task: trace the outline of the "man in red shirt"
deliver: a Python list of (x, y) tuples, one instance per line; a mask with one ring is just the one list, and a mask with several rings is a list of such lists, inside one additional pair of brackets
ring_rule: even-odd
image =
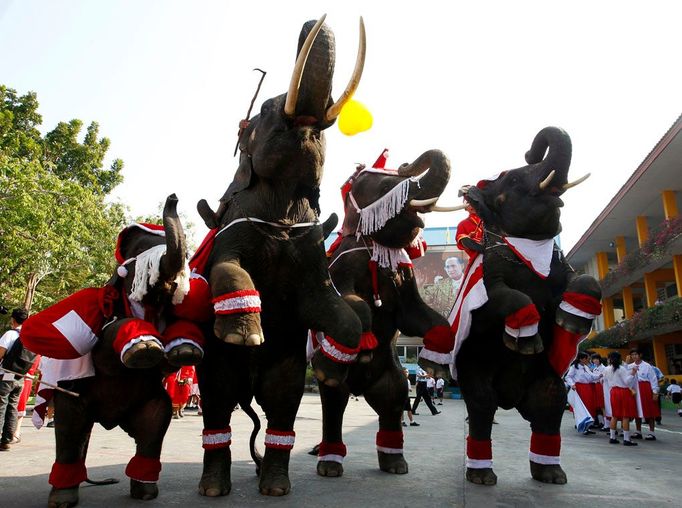
[(481, 220), (472, 207), (465, 198), (466, 210), (470, 215), (458, 224), (456, 234), (456, 241), (458, 248), (466, 252), (470, 259), (474, 258), (478, 253), (483, 252), (484, 247), (483, 242), (483, 225)]

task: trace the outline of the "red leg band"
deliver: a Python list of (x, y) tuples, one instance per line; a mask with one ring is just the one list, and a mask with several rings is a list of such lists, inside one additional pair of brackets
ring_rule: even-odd
[(428, 330), (424, 335), (424, 346), (428, 349), (440, 353), (448, 354), (453, 350), (454, 346), (455, 334), (450, 326), (436, 326)]
[(66, 464), (64, 463), (55, 462), (52, 467), (49, 477), (49, 484), (58, 489), (62, 489), (76, 487), (82, 482), (87, 479), (87, 472), (84, 459), (78, 462)]
[(385, 453), (402, 454), (403, 452), (403, 435), (402, 430), (397, 431), (379, 430), (376, 436), (376, 442), (377, 450)]
[(227, 428), (210, 430), (205, 428), (202, 433), (202, 447), (208, 450), (213, 449), (226, 448), (231, 445), (231, 428), (229, 425)]
[(466, 467), (472, 469), (483, 469), (492, 468), (492, 440), (477, 440), (467, 435), (466, 450)]
[(359, 350), (371, 350), (375, 349), (378, 345), (378, 341), (375, 335), (370, 331), (362, 333), (359, 346)]
[(529, 457), (532, 462), (547, 465), (556, 465), (560, 464), (560, 458), (561, 438), (560, 434), (551, 435), (532, 432), (531, 436)]
[(518, 329), (524, 326), (534, 325), (540, 321), (540, 316), (534, 304), (531, 303), (509, 315), (505, 319), (505, 325), (511, 328)]
[(164, 346), (176, 339), (187, 339), (194, 342), (202, 348), (206, 342), (203, 334), (199, 327), (193, 322), (186, 320), (180, 320), (170, 324), (164, 331), (161, 340)]
[(159, 458), (150, 458), (141, 456), (136, 454), (130, 461), (126, 467), (125, 474), (132, 479), (140, 482), (153, 483), (158, 481), (160, 472), (162, 467)]
[(267, 428), (265, 436), (265, 444), (266, 448), (271, 448), (283, 450), (290, 450), (293, 448), (295, 440), (295, 431), (283, 431)]
[(343, 442), (331, 443), (322, 441), (319, 446), (318, 459), (324, 461), (329, 460), (339, 462), (339, 460), (346, 456), (347, 452), (346, 446)]
[(113, 347), (116, 353), (120, 354), (126, 344), (134, 339), (144, 335), (154, 337), (160, 340), (160, 335), (156, 328), (150, 323), (141, 319), (131, 319), (127, 321), (118, 329), (116, 337), (113, 343)]
[(566, 292), (562, 296), (563, 301), (564, 301), (584, 312), (591, 314), (597, 315), (601, 314), (602, 305), (598, 299), (592, 296), (580, 293)]

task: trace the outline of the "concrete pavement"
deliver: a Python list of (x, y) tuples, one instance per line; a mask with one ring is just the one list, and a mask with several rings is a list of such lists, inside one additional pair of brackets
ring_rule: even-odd
[[(465, 407), (461, 400), (445, 400), (441, 415), (431, 416), (423, 403), (417, 419), (422, 426), (405, 428), (405, 453), (411, 470), (408, 475), (389, 475), (378, 470), (374, 441), (378, 426), (376, 416), (363, 399), (349, 401), (344, 430), (348, 453), (342, 478), (321, 478), (315, 474), (316, 458), (306, 454), (321, 436), (321, 410), (317, 394), (305, 394), (295, 427), (297, 436), (290, 466), (292, 493), (282, 498), (270, 498), (259, 495), (254, 466), (248, 454), (248, 438), (252, 423), (242, 411), (235, 412), (232, 423), (233, 437), (232, 493), (223, 498), (203, 498), (195, 492), (201, 472), (201, 417), (189, 411), (183, 419), (172, 421), (164, 447), (159, 497), (144, 506), (220, 506), (335, 507), (358, 506), (395, 508), (405, 506), (465, 506), (469, 507), (512, 506), (572, 507), (588, 504), (610, 507), (679, 506), (682, 502), (680, 475), (682, 468), (682, 419), (667, 410), (656, 442), (641, 442), (637, 448), (609, 445), (605, 434), (584, 437), (575, 433), (571, 414), (566, 412), (563, 424), (562, 464), (570, 482), (563, 486), (541, 484), (530, 479), (528, 464), (529, 427), (515, 411), (498, 411), (493, 438), (494, 468), (498, 476), (498, 485), (493, 487), (472, 485), (464, 480)], [(0, 505), (11, 507), (45, 507), (49, 488), (47, 477), (54, 458), (53, 430), (48, 428), (36, 431), (26, 419), (21, 443), (0, 454)], [(93, 432), (87, 461), (89, 476), (94, 479), (117, 477), (122, 483), (109, 486), (81, 486), (80, 507), (139, 507), (143, 504), (128, 497), (128, 480), (123, 473), (125, 465), (134, 453), (134, 442), (119, 429), (107, 431), (97, 426)], [(262, 450), (263, 433), (257, 440)]]

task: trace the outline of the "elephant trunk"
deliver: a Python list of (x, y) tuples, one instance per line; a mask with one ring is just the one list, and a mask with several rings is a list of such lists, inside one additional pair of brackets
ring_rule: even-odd
[(419, 180), (419, 185), (414, 195), (410, 195), (410, 199), (426, 199), (440, 196), (448, 183), (450, 175), (450, 162), (446, 155), (440, 150), (434, 149), (425, 152), (416, 159), (413, 163), (401, 166), (398, 171), (400, 176), (408, 177), (420, 175), (425, 173), (423, 177)]
[[(323, 23), (310, 51), (301, 80), (295, 111), (295, 116), (299, 117), (304, 116), (314, 117), (323, 129), (332, 124), (325, 125), (325, 113), (331, 102), (332, 81), (335, 63), (335, 40), (333, 32), (327, 25)], [(300, 52), (308, 34), (315, 25), (316, 21), (307, 21), (300, 32), (297, 54)]]
[(570, 165), (572, 153), (572, 145), (569, 135), (562, 129), (555, 127), (546, 127), (538, 133), (525, 157), (527, 163), (535, 166), (531, 169), (539, 185), (543, 183), (541, 187), (555, 194), (561, 194), (568, 181), (568, 172)]
[(173, 280), (184, 268), (186, 253), (186, 244), (185, 237), (181, 222), (177, 213), (177, 205), (178, 199), (175, 194), (171, 194), (166, 201), (163, 212), (163, 223), (165, 232), (166, 244), (166, 252), (162, 258), (160, 268), (162, 276), (166, 280)]

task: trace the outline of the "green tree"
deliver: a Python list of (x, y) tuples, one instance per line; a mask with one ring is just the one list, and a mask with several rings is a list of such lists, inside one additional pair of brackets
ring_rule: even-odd
[(43, 120), (37, 111), (38, 101), (34, 92), (19, 96), (14, 90), (0, 85), (0, 302), (8, 306), (21, 304), (30, 309), (33, 303), (39, 310), (81, 288), (105, 283), (114, 268), (113, 253), (117, 234), (125, 223), (125, 208), (119, 203), (107, 204), (105, 197), (122, 179), (120, 173), (124, 163), (118, 159), (107, 169), (101, 168), (110, 142), (107, 138), (98, 139), (98, 126), (94, 121), (87, 130), (83, 144), (77, 140), (83, 123), (78, 120), (60, 124), (43, 138), (37, 128)]

